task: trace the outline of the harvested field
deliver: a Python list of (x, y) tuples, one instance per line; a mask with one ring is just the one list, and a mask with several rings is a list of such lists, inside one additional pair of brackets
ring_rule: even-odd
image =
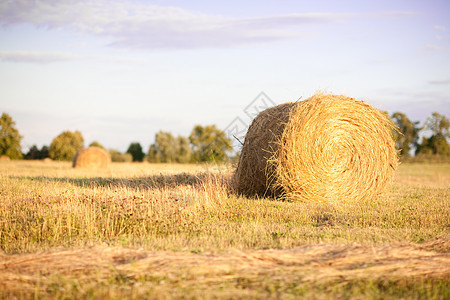
[[(287, 250), (235, 251), (223, 254), (201, 254), (137, 250), (113, 247), (97, 247), (8, 256), (0, 256), (0, 288), (10, 292), (35, 293), (37, 286), (42, 294), (51, 289), (63, 290), (65, 286), (51, 287), (54, 283), (51, 277), (73, 278), (85, 284), (92, 280), (92, 274), (95, 274), (95, 283), (107, 282), (112, 276), (122, 277), (128, 286), (136, 286), (134, 294), (142, 297), (148, 289), (157, 289), (162, 281), (181, 287), (174, 294), (180, 297), (185, 294), (198, 298), (201, 294), (192, 290), (192, 286), (201, 287), (211, 293), (210, 296), (238, 297), (243, 291), (242, 287), (235, 284), (241, 281), (250, 286), (276, 282), (298, 286), (313, 285), (324, 285), (338, 283), (342, 285), (357, 281), (382, 281), (387, 278), (394, 282), (413, 282), (419, 279), (447, 282), (450, 278), (450, 256), (448, 252), (450, 245), (450, 240), (439, 240), (420, 247), (404, 246), (387, 246), (379, 247), (330, 245), (330, 244), (309, 245)], [(229, 286), (225, 292), (217, 290), (225, 283)], [(148, 286), (139, 285), (143, 280)], [(251, 292), (246, 296), (259, 295)]]
[(385, 194), (370, 201), (351, 202), (343, 204), (281, 201), (270, 198), (239, 197), (227, 190), (233, 169), (228, 166), (198, 165), (111, 164), (111, 169), (93, 172), (85, 169), (73, 169), (70, 163), (11, 161), (0, 164), (0, 298), (10, 299), (47, 298), (83, 298), (216, 299), (243, 298), (247, 299), (342, 298), (370, 299), (389, 298), (407, 298), (448, 299), (450, 278), (450, 231), (449, 226), (450, 164), (401, 164), (394, 180)]

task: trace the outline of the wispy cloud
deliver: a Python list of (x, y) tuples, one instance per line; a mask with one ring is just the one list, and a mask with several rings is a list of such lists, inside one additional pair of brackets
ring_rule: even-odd
[(111, 56), (89, 55), (90, 56), (82, 55), (77, 55), (72, 53), (58, 52), (40, 52), (18, 51), (0, 51), (0, 61), (20, 63), (47, 64), (57, 63), (61, 62), (77, 60), (84, 60), (107, 61), (115, 63), (129, 64), (140, 65), (145, 65), (150, 63), (150, 60), (131, 57), (121, 56)]
[(4, 61), (15, 62), (21, 62), (43, 64), (48, 64), (52, 63), (57, 62), (67, 61), (81, 58), (82, 57), (72, 54), (68, 53), (54, 52), (37, 52), (15, 51), (0, 51), (0, 59)]
[(428, 44), (426, 45), (425, 46), (426, 50), (437, 51), (446, 51), (450, 50), (450, 45), (438, 45), (432, 44)]
[(450, 85), (450, 79), (445, 79), (443, 80), (432, 80), (428, 82), (429, 84), (434, 85)]
[(369, 60), (369, 61), (371, 64), (380, 65), (385, 65), (391, 62), (389, 61), (391, 60), (389, 60), (385, 58), (374, 58)]
[(439, 25), (435, 25), (434, 27), (436, 30), (446, 32), (447, 30), (445, 26)]
[(439, 32), (435, 35), (436, 40), (441, 41), (445, 41), (449, 39), (450, 39), (450, 35), (448, 34), (447, 29), (445, 26), (440, 25), (436, 25), (435, 24), (434, 29)]
[(330, 23), (342, 21), (357, 17), (401, 17), (414, 14), (410, 12), (388, 12), (376, 14), (310, 13), (299, 13), (266, 17), (244, 18), (234, 18), (205, 14), (171, 6), (160, 6), (149, 4), (145, 2), (128, 2), (99, 0), (85, 1), (56, 0), (38, 1), (16, 0), (0, 4), (0, 24), (4, 26), (26, 23), (45, 28), (69, 28), (79, 31), (112, 38), (110, 45), (119, 47), (152, 49), (157, 48), (188, 48), (211, 47), (225, 47), (274, 41), (296, 37), (306, 34), (307, 30), (301, 31), (298, 27), (312, 23)]

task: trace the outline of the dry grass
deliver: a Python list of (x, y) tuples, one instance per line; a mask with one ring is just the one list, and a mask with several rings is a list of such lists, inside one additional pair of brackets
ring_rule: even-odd
[(369, 201), (341, 203), (284, 202), (271, 199), (239, 197), (229, 193), (227, 185), (232, 172), (229, 167), (201, 165), (112, 164), (110, 170), (98, 172), (71, 168), (70, 163), (11, 161), (0, 165), (0, 298), (217, 298), (365, 298), (426, 298), (445, 299), (449, 297), (449, 265), (450, 240), (449, 227), (450, 165), (401, 165), (392, 184), (386, 194)]
[[(174, 291), (178, 297), (191, 293), (193, 297), (201, 297), (207, 290), (212, 298), (218, 296), (237, 297), (244, 292), (241, 286), (232, 284), (242, 282), (248, 286), (262, 278), (270, 278), (270, 282), (281, 282), (302, 286), (314, 284), (325, 285), (338, 282), (342, 285), (357, 281), (378, 281), (386, 279), (396, 282), (401, 281), (406, 282), (426, 278), (431, 281), (443, 281), (449, 279), (450, 256), (445, 253), (425, 250), (409, 246), (384, 247), (342, 246), (321, 244), (300, 247), (288, 250), (235, 251), (223, 254), (201, 254), (138, 250), (114, 247), (97, 247), (72, 250), (65, 250), (15, 256), (5, 256), (1, 258), (0, 273), (0, 287), (10, 293), (19, 292), (26, 294), (34, 294), (38, 286), (39, 293), (46, 294), (50, 288), (60, 293), (67, 287), (63, 284), (52, 286), (47, 283), (52, 276), (76, 278), (85, 284), (94, 274), (97, 282), (107, 281), (112, 275), (121, 277), (127, 286), (134, 286), (134, 296), (143, 296), (149, 290), (157, 290), (160, 285), (175, 285), (180, 288)], [(248, 296), (270, 296), (270, 291), (263, 293), (256, 293), (250, 290)], [(218, 289), (225, 283), (230, 284), (225, 292)], [(192, 286), (203, 288), (201, 292), (193, 293)], [(447, 251), (450, 245), (450, 241), (444, 241)], [(140, 282), (146, 282), (147, 286), (136, 284)], [(152, 296), (159, 298), (164, 294)]]
[(397, 165), (397, 155), (392, 134), (394, 126), (387, 116), (364, 102), (343, 96), (318, 94), (304, 101), (296, 103), (287, 103), (264, 111), (257, 116), (248, 130), (237, 170), (234, 176), (234, 184), (238, 192), (247, 195), (266, 195), (281, 194), (286, 199), (296, 201), (335, 202), (370, 200), (381, 192), (386, 184), (390, 180)]

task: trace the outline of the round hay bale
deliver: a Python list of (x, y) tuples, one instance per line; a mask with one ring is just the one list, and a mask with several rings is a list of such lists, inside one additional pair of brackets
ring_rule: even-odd
[(398, 164), (398, 159), (392, 134), (395, 127), (387, 116), (375, 108), (363, 102), (345, 96), (317, 94), (305, 101), (285, 104), (263, 111), (255, 119), (248, 130), (237, 169), (233, 177), (233, 186), (238, 193), (249, 195), (268, 195), (281, 196), (290, 200), (307, 200), (320, 202), (370, 199), (379, 193), (392, 176)]
[(50, 157), (47, 157), (42, 160), (46, 163), (49, 163), (53, 161)]
[(111, 159), (109, 153), (105, 150), (101, 148), (92, 146), (94, 147), (85, 148), (78, 151), (73, 160), (73, 168), (93, 168), (102, 169), (110, 167)]
[(0, 157), (0, 161), (10, 161), (11, 160), (10, 157), (9, 157), (6, 155), (1, 155)]

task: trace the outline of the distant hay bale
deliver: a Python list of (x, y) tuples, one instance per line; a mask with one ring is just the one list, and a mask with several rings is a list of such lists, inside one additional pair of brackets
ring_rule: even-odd
[(94, 147), (85, 148), (78, 151), (73, 160), (73, 168), (91, 168), (104, 169), (110, 167), (111, 159), (109, 153), (103, 149), (98, 147)]
[(397, 154), (392, 136), (393, 124), (386, 115), (368, 104), (345, 96), (318, 94), (302, 102), (283, 104), (263, 111), (254, 120), (248, 130), (242, 150), (238, 166), (232, 180), (233, 186), (238, 193), (246, 195), (268, 195), (281, 196), (290, 200), (307, 200), (319, 202), (369, 199), (380, 193), (385, 185), (392, 176), (398, 164)]
[(10, 161), (10, 157), (9, 157), (5, 155), (1, 155), (0, 157), (0, 161)]
[(47, 163), (54, 161), (50, 158), (48, 157), (47, 157), (42, 160)]

